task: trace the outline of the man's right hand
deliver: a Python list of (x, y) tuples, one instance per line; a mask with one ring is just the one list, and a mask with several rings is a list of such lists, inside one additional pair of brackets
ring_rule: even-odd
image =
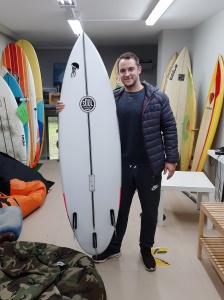
[(63, 102), (59, 101), (57, 101), (56, 104), (56, 112), (58, 113), (62, 111), (64, 109), (65, 105)]

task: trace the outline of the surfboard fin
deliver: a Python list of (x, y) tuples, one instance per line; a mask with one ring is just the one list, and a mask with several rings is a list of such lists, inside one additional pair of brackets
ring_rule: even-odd
[(112, 226), (115, 226), (115, 218), (114, 211), (112, 208), (110, 211), (111, 222)]
[(73, 214), (73, 229), (77, 229), (77, 214), (75, 211)]
[(115, 234), (115, 236), (117, 236), (116, 231), (115, 216), (114, 211), (112, 208), (110, 211), (111, 224), (114, 228)]
[(97, 235), (95, 231), (93, 234), (93, 248), (96, 249), (97, 247)]

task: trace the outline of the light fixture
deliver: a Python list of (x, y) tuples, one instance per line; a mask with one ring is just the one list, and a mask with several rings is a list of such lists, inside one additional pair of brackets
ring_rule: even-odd
[(66, 18), (71, 28), (76, 36), (79, 36), (83, 31), (81, 23), (79, 19), (79, 12), (74, 10), (74, 8), (66, 8), (65, 15), (66, 13)]
[(62, 7), (76, 7), (76, 0), (57, 0), (61, 8)]
[(66, 18), (71, 28), (76, 36), (79, 36), (83, 31), (81, 23), (79, 19), (79, 13), (76, 9), (75, 11), (76, 5), (77, 5), (75, 0), (57, 0), (60, 6), (60, 7), (65, 9)]
[(68, 20), (68, 22), (71, 28), (76, 36), (79, 36), (83, 31), (81, 24), (79, 20)]
[(168, 8), (172, 3), (175, 0), (160, 0), (155, 7), (149, 16), (146, 21), (146, 25), (151, 25), (151, 26), (155, 24), (156, 22), (161, 16)]

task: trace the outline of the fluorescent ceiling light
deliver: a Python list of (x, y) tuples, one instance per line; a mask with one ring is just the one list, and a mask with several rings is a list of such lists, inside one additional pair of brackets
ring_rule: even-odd
[(168, 8), (172, 3), (175, 0), (160, 0), (155, 7), (149, 16), (146, 21), (146, 25), (154, 25), (156, 22), (161, 16)]
[(79, 20), (68, 20), (68, 22), (72, 29), (75, 35), (79, 36), (83, 31), (81, 24)]
[(75, 7), (76, 5), (76, 0), (57, 0), (61, 8), (62, 7), (68, 7), (66, 6), (71, 7)]

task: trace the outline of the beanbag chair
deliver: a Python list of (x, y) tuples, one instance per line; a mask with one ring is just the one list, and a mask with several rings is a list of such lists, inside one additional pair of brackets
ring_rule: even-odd
[(4, 153), (0, 152), (0, 202), (3, 207), (10, 206), (20, 206), (22, 211), (23, 217), (25, 217), (42, 205), (44, 201), (49, 190), (54, 183), (54, 182), (45, 179), (40, 173), (33, 169), (23, 164), (15, 159)]

